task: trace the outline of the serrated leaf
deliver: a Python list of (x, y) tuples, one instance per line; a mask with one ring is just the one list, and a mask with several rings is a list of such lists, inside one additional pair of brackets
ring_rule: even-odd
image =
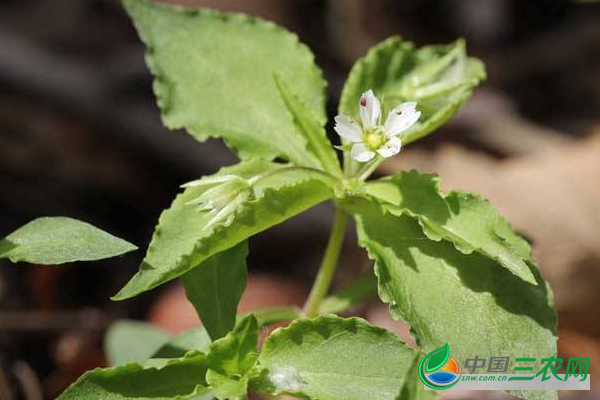
[(210, 345), (208, 355), (210, 368), (221, 374), (240, 377), (246, 374), (255, 364), (258, 357), (257, 350), (258, 334), (260, 329), (256, 319), (253, 315), (249, 315), (238, 322), (233, 330), (224, 337), (214, 342)]
[(173, 338), (158, 349), (152, 356), (152, 358), (180, 358), (190, 351), (194, 350), (206, 353), (211, 343), (211, 340), (204, 328), (191, 328)]
[(113, 299), (122, 300), (136, 295), (177, 277), (195, 267), (213, 255), (233, 247), (247, 238), (287, 219), (333, 196), (332, 181), (333, 177), (319, 171), (289, 168), (289, 166), (254, 159), (242, 162), (234, 166), (224, 168), (216, 175), (234, 175), (246, 179), (261, 175), (252, 186), (250, 196), (222, 220), (209, 225), (209, 221), (214, 221), (215, 215), (214, 211), (198, 210), (198, 206), (187, 204), (203, 194), (207, 190), (205, 185), (188, 187), (183, 193), (177, 196), (171, 207), (162, 213), (146, 256), (138, 272), (130, 281)]
[(421, 119), (403, 138), (403, 144), (409, 143), (425, 135), (445, 122), (469, 96), (471, 91), (485, 76), (483, 64), (477, 59), (466, 56), (464, 42), (460, 41), (447, 45), (426, 46), (416, 50), (411, 42), (403, 41), (397, 37), (392, 37), (371, 49), (364, 58), (359, 59), (352, 68), (343, 90), (339, 108), (340, 113), (359, 118), (358, 105), (361, 94), (371, 88), (376, 95), (385, 100), (383, 105), (384, 109), (391, 109), (398, 103), (404, 101), (416, 101), (422, 113)]
[(436, 370), (444, 366), (449, 357), (449, 347), (447, 343), (441, 347), (435, 350), (434, 349), (435, 353), (431, 355), (426, 364), (426, 372), (431, 372)]
[(286, 83), (283, 79), (276, 75), (275, 78), (278, 90), (288, 110), (299, 133), (306, 138), (309, 150), (317, 156), (323, 169), (331, 174), (335, 176), (341, 177), (342, 173), (337, 156), (328, 138), (322, 123), (316, 119), (307, 105), (291, 91)]
[(207, 360), (205, 354), (195, 353), (179, 359), (171, 360), (159, 368), (144, 366), (133, 363), (115, 367), (101, 369), (97, 368), (84, 374), (63, 393), (56, 400), (140, 400), (197, 399), (203, 394), (207, 392), (205, 377), (207, 370)]
[[(462, 366), (468, 358), (502, 356), (511, 358), (510, 371), (515, 366), (514, 357), (533, 357), (538, 360), (556, 354), (556, 317), (550, 287), (544, 282), (535, 268), (537, 286), (526, 283), (493, 261), (477, 253), (465, 254), (458, 252), (452, 244), (446, 241), (434, 242), (425, 235), (416, 219), (405, 214), (400, 216), (384, 213), (379, 205), (356, 198), (347, 200), (345, 206), (356, 218), (360, 244), (368, 250), (369, 255), (375, 262), (375, 271), (379, 281), (379, 297), (390, 306), (390, 312), (393, 317), (408, 322), (420, 348), (427, 353), (448, 342), (450, 353)], [(553, 398), (553, 393), (529, 391), (522, 394), (528, 398)]]
[(230, 399), (232, 400), (245, 398), (248, 385), (248, 376), (244, 376), (238, 379), (232, 378), (219, 373), (211, 369), (209, 369), (206, 376), (206, 379), (209, 385), (211, 391), (217, 399), (221, 400)]
[(398, 215), (405, 211), (418, 218), (424, 232), (430, 239), (438, 241), (444, 239), (453, 243), (459, 251), (468, 254), (475, 251), (498, 262), (514, 274), (527, 282), (536, 285), (536, 280), (528, 265), (535, 265), (528, 243), (514, 232), (507, 221), (498, 214), (491, 203), (478, 195), (454, 191), (445, 196), (439, 192), (439, 176), (431, 174), (421, 174), (414, 170), (399, 173), (393, 176), (370, 182), (366, 186), (366, 193), (384, 201), (391, 213)]
[(189, 9), (142, 0), (124, 0), (123, 3), (147, 48), (146, 62), (155, 77), (154, 88), (164, 123), (170, 128), (185, 128), (197, 139), (203, 141), (210, 137), (223, 138), (226, 144), (244, 158), (256, 156), (266, 159), (282, 157), (296, 164), (318, 168), (320, 164), (317, 157), (307, 149), (307, 142), (296, 130), (278, 93), (273, 75), (277, 74), (289, 84), (291, 89), (310, 109), (320, 123), (325, 121), (325, 83), (309, 49), (298, 41), (298, 37), (270, 22), (240, 14), (227, 14), (205, 9)]
[(372, 270), (369, 270), (347, 286), (341, 289), (324, 299), (320, 305), (319, 310), (319, 314), (335, 313), (339, 313), (347, 310), (353, 306), (361, 303), (371, 298), (377, 297), (377, 280)]
[(287, 327), (278, 329), (269, 336), (263, 346), (255, 379), (251, 379), (251, 387), (258, 391), (275, 395), (284, 394), (322, 400), (334, 400), (394, 399), (398, 396), (406, 373), (415, 355), (415, 351), (407, 347), (392, 333), (381, 328), (370, 325), (364, 320), (357, 318), (345, 319), (329, 315), (311, 319), (300, 319), (293, 322)]
[(128, 320), (121, 320), (112, 324), (105, 335), (104, 344), (105, 351), (110, 365), (114, 366), (123, 365), (129, 362), (138, 361), (142, 361), (152, 357), (155, 352), (169, 340), (168, 335), (161, 329), (151, 324), (138, 321)]
[(402, 40), (398, 37), (392, 37), (374, 47), (352, 67), (341, 96), (338, 113), (359, 118), (358, 105), (361, 94), (371, 88), (379, 98), (384, 100), (382, 104), (384, 119), (388, 110), (405, 101), (416, 101), (421, 115), (420, 121), (401, 136), (403, 146), (428, 134), (448, 120), (469, 97), (473, 89), (485, 76), (484, 66), (479, 60), (466, 56), (464, 42), (460, 41), (449, 45), (431, 46), (415, 49), (412, 43)]
[(14, 263), (23, 261), (35, 264), (54, 265), (78, 261), (93, 261), (117, 256), (137, 249), (136, 246), (99, 229), (90, 224), (67, 217), (44, 217), (33, 220), (15, 231), (0, 241), (0, 259), (7, 258)]
[(209, 335), (213, 341), (224, 336), (235, 327), (238, 304), (247, 282), (247, 276), (246, 257), (248, 253), (247, 241), (245, 241), (223, 252), (214, 255), (195, 268), (182, 275), (182, 280), (184, 284), (188, 300), (192, 303)]

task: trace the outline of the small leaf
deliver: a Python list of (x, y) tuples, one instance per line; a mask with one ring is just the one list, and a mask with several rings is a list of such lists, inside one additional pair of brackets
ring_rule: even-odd
[[(334, 196), (333, 186), (338, 181), (330, 175), (320, 171), (294, 169), (288, 165), (277, 164), (255, 159), (242, 162), (234, 166), (224, 168), (216, 175), (235, 175), (245, 179), (255, 178), (249, 196), (221, 219), (214, 223), (215, 215), (221, 213), (210, 210), (199, 210), (197, 206), (188, 204), (203, 194), (208, 188), (204, 185), (190, 186), (176, 198), (171, 207), (163, 212), (144, 260), (139, 271), (113, 299), (120, 300), (132, 297), (177, 277), (194, 268), (213, 255), (233, 247), (251, 236), (283, 221)], [(232, 205), (227, 202), (224, 207)]]
[(185, 286), (187, 296), (199, 315), (206, 330), (213, 341), (225, 336), (235, 325), (238, 304), (247, 282), (246, 257), (248, 253), (248, 244), (244, 241), (228, 250), (214, 255), (195, 268), (182, 275), (182, 280)]
[(274, 395), (285, 394), (322, 400), (335, 400), (394, 399), (399, 393), (402, 386), (404, 377), (415, 355), (414, 351), (407, 347), (392, 333), (381, 328), (370, 325), (364, 320), (357, 318), (345, 319), (333, 316), (322, 316), (315, 319), (300, 319), (293, 322), (287, 327), (275, 330), (264, 343), (256, 373), (250, 384), (257, 391)]
[(287, 85), (277, 74), (275, 78), (279, 92), (299, 132), (305, 137), (308, 144), (308, 148), (317, 156), (323, 169), (333, 175), (341, 177), (342, 173), (336, 153), (334, 151), (323, 126), (312, 114), (310, 108), (306, 105), (296, 96), (292, 93)]
[(208, 352), (209, 346), (211, 344), (211, 340), (204, 328), (191, 328), (173, 338), (157, 350), (152, 356), (152, 358), (179, 358), (185, 356), (189, 351), (196, 350), (204, 353)]
[(485, 76), (484, 66), (479, 60), (466, 56), (463, 41), (444, 46), (426, 46), (416, 50), (411, 42), (404, 41), (397, 37), (392, 37), (372, 48), (365, 57), (358, 60), (352, 68), (344, 87), (340, 100), (339, 113), (359, 119), (358, 105), (361, 94), (371, 88), (380, 99), (384, 99), (382, 117), (387, 118), (387, 112), (399, 103), (407, 101), (417, 101), (417, 109), (422, 112), (420, 120), (401, 137), (403, 146), (428, 134), (448, 120), (468, 98), (474, 88)]
[(296, 308), (292, 307), (273, 307), (258, 309), (252, 311), (252, 315), (254, 315), (258, 322), (259, 327), (262, 328), (266, 327), (278, 322), (287, 321), (291, 321), (300, 317), (300, 310)]
[(463, 192), (452, 192), (446, 196), (440, 193), (438, 175), (421, 174), (413, 170), (371, 182), (366, 185), (366, 193), (384, 201), (389, 211), (398, 216), (405, 211), (418, 218), (425, 234), (431, 239), (437, 241), (444, 239), (453, 243), (458, 250), (466, 254), (476, 251), (496, 261), (526, 282), (536, 285), (535, 278), (528, 265), (535, 265), (529, 245), (513, 231), (508, 222), (499, 215), (488, 201), (477, 195)]
[(219, 373), (229, 376), (243, 376), (254, 366), (258, 357), (257, 352), (257, 345), (259, 329), (258, 323), (256, 319), (252, 314), (240, 320), (233, 331), (229, 333), (224, 337), (212, 343), (209, 349), (209, 367)]
[(158, 368), (131, 363), (126, 365), (89, 371), (84, 374), (63, 393), (56, 400), (142, 400), (197, 399), (203, 394), (207, 392), (205, 377), (207, 370), (207, 360), (205, 354), (195, 353), (179, 359), (170, 360)]
[(219, 373), (211, 369), (209, 369), (206, 376), (206, 379), (209, 385), (211, 391), (218, 400), (233, 399), (244, 399), (246, 394), (248, 385), (248, 376), (244, 376), (238, 380)]
[[(375, 261), (375, 271), (378, 278), (380, 299), (389, 304), (392, 317), (408, 322), (420, 348), (428, 353), (448, 342), (451, 356), (462, 365), (471, 357), (487, 358), (499, 356), (510, 357), (509, 370), (513, 370), (515, 357), (532, 357), (539, 360), (556, 354), (556, 316), (550, 287), (542, 280), (537, 269), (533, 268), (538, 285), (529, 285), (492, 260), (477, 253), (463, 254), (447, 241), (432, 242), (424, 233), (416, 219), (405, 214), (398, 216), (385, 212), (379, 205), (359, 198), (345, 200), (344, 206), (356, 219), (360, 244), (368, 250), (369, 257)], [(536, 392), (531, 391), (524, 394), (527, 398), (536, 398)]]
[(281, 157), (298, 165), (320, 167), (319, 159), (307, 148), (306, 139), (297, 132), (276, 87), (272, 75), (277, 74), (288, 83), (291, 91), (303, 101), (321, 124), (325, 123), (325, 82), (310, 50), (298, 41), (297, 36), (270, 22), (240, 14), (227, 14), (209, 10), (188, 9), (144, 0), (124, 0), (123, 3), (147, 48), (147, 64), (155, 77), (154, 88), (165, 125), (172, 129), (185, 128), (198, 140), (203, 141), (210, 137), (219, 137), (242, 158), (259, 157), (268, 160)]
[(353, 306), (361, 303), (377, 296), (377, 279), (372, 270), (369, 270), (350, 284), (324, 299), (319, 308), (319, 314), (335, 313), (339, 313), (347, 310)]
[(431, 355), (427, 361), (426, 366), (426, 372), (431, 372), (436, 370), (444, 366), (447, 361), (449, 357), (449, 347), (447, 343), (445, 345), (433, 351), (436, 352)]
[(168, 335), (162, 330), (151, 324), (137, 321), (127, 320), (120, 320), (111, 325), (106, 334), (104, 341), (105, 351), (109, 362), (111, 366), (123, 365), (129, 362), (145, 360), (153, 356), (156, 351), (169, 340)]
[(8, 258), (13, 262), (25, 261), (33, 264), (54, 265), (77, 261), (93, 261), (117, 256), (137, 249), (137, 247), (123, 240), (109, 234), (87, 223), (65, 217), (44, 217), (32, 221), (12, 233), (0, 242), (0, 258)]

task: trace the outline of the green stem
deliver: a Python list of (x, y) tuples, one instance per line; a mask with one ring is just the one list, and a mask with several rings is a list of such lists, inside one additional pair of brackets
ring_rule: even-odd
[(383, 162), (385, 159), (382, 157), (377, 157), (375, 160), (364, 169), (357, 174), (358, 179), (363, 181), (367, 179)]
[(308, 298), (305, 304), (303, 314), (307, 317), (312, 318), (318, 315), (319, 308), (321, 303), (326, 296), (328, 292), (334, 273), (336, 269), (344, 238), (347, 219), (347, 215), (345, 211), (340, 208), (337, 208), (333, 225), (324, 256), (321, 263), (318, 274), (316, 278)]
[(349, 176), (350, 172), (350, 158), (348, 152), (346, 151), (343, 156), (343, 174), (344, 178), (347, 178)]

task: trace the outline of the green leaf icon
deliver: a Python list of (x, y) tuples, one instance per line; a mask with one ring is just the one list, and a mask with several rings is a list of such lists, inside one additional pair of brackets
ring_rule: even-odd
[(426, 363), (426, 370), (428, 373), (436, 370), (442, 367), (447, 361), (449, 357), (449, 345), (446, 343), (445, 345), (435, 350), (428, 354), (428, 359)]

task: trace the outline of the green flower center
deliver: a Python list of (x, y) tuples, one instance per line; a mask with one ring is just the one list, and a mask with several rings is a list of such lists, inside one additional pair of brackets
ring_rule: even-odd
[(365, 130), (363, 138), (365, 146), (370, 150), (374, 151), (380, 148), (386, 141), (386, 137), (382, 127), (377, 126), (370, 129)]

